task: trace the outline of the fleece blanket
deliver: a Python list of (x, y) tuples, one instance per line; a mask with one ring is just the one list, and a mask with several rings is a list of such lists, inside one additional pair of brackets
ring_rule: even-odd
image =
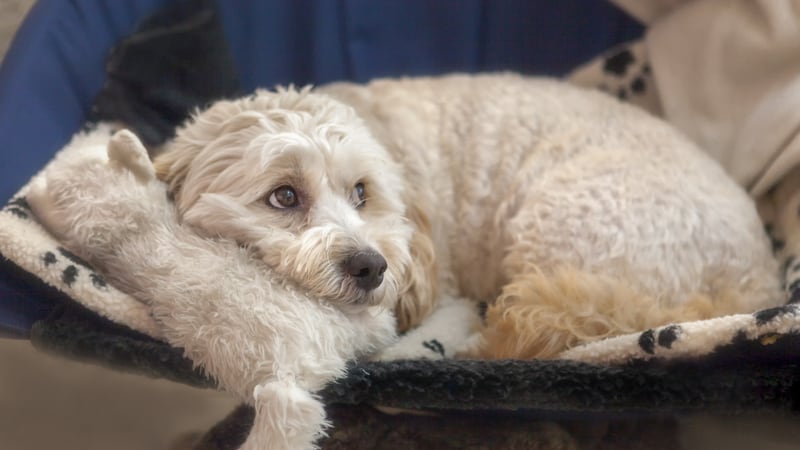
[[(767, 310), (689, 323), (673, 324), (570, 349), (554, 361), (517, 361), (411, 360), (380, 362), (353, 362), (347, 377), (329, 386), (321, 395), (330, 406), (336, 429), (323, 448), (368, 448), (366, 436), (375, 436), (375, 420), (391, 423), (391, 415), (345, 409), (345, 405), (375, 405), (395, 411), (448, 412), (451, 421), (423, 432), (411, 422), (395, 423), (393, 439), (384, 434), (382, 442), (428, 442), (431, 448), (468, 448), (453, 435), (476, 441), (496, 438), (474, 435), (474, 422), (463, 413), (492, 414), (480, 420), (507, 424), (506, 439), (518, 439), (521, 448), (535, 448), (564, 439), (563, 448), (578, 447), (587, 439), (598, 443), (609, 436), (571, 432), (563, 421), (578, 418), (608, 419), (637, 417), (670, 428), (663, 418), (676, 412), (744, 412), (773, 411), (796, 412), (800, 407), (800, 304), (800, 265), (781, 237), (800, 232), (800, 224), (785, 220), (772, 223), (776, 251), (785, 263), (787, 305)], [(30, 338), (40, 348), (130, 371), (205, 387), (215, 385), (182, 356), (182, 352), (163, 343), (146, 305), (116, 289), (89, 265), (64, 248), (40, 226), (26, 204), (26, 186), (0, 211), (0, 252), (20, 274), (60, 301), (49, 318), (34, 325)], [(162, 19), (144, 23), (140, 33), (158, 28), (165, 33), (144, 33), (125, 41), (109, 56), (109, 83), (96, 102), (94, 120), (123, 121), (153, 144), (163, 141), (194, 106), (238, 92), (220, 41), (221, 31), (214, 15), (205, 10), (164, 12), (173, 15), (173, 23)], [(573, 81), (598, 87), (657, 113), (660, 103), (644, 43), (638, 42), (613, 50), (572, 74)], [(202, 64), (221, 67), (222, 76), (212, 85), (201, 79), (182, 79), (182, 84), (137, 96), (136, 90), (149, 89), (141, 78), (165, 79), (145, 70), (138, 79), (127, 70), (154, 56), (147, 48), (159, 48), (161, 59), (182, 57), (161, 41), (149, 41), (142, 36), (176, 42), (198, 33), (216, 50), (196, 53), (191, 58), (208, 55)], [(253, 413), (242, 407), (207, 434), (187, 438), (186, 448), (235, 448), (237, 437), (245, 434)], [(638, 433), (642, 439), (653, 439), (648, 448), (671, 448), (660, 433)], [(420, 344), (419, 355), (426, 355), (440, 343), (435, 339)], [(544, 417), (563, 419), (556, 429), (540, 419)], [(443, 445), (442, 430), (448, 430), (453, 447)], [(629, 442), (613, 444), (613, 448), (636, 448)], [(147, 105), (134, 105), (131, 100), (147, 98)], [(189, 21), (191, 26), (171, 27), (178, 21)], [(170, 71), (173, 66), (156, 63), (159, 70)], [(492, 441), (504, 449), (514, 446)], [(790, 206), (776, 204), (778, 212)]]

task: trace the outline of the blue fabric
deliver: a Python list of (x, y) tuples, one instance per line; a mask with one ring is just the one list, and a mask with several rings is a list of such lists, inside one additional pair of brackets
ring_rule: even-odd
[(144, 0), (128, 1), (106, 0), (39, 0), (22, 25), (0, 69), (0, 201), (5, 201), (51, 158), (53, 153), (65, 144), (71, 135), (79, 129), (85, 118), (92, 100), (104, 81), (104, 65), (107, 52), (115, 42), (132, 31), (135, 24), (140, 18), (164, 4), (168, 0)]
[[(639, 37), (642, 28), (603, 1), (569, 0), (227, 0), (218, 2), (222, 20), (236, 64), (242, 87), (246, 90), (278, 84), (304, 84), (343, 80), (365, 81), (382, 76), (435, 74), (444, 72), (514, 70), (526, 73), (558, 75), (617, 43)], [(92, 100), (104, 82), (104, 62), (109, 49), (122, 37), (130, 33), (137, 22), (170, 0), (39, 0), (21, 27), (0, 70), (0, 202), (9, 198), (67, 142), (85, 120)], [(0, 329), (24, 333), (48, 308), (51, 297), (43, 294), (33, 280), (23, 281), (12, 265), (0, 259)]]
[(223, 22), (239, 72), (241, 84), (247, 90), (277, 84), (305, 84), (344, 80), (364, 81), (383, 76), (422, 75), (459, 71), (465, 72), (511, 70), (533, 74), (560, 75), (617, 43), (634, 39), (642, 34), (641, 26), (604, 1), (570, 0), (418, 0), (260, 1), (230, 0), (219, 3)]

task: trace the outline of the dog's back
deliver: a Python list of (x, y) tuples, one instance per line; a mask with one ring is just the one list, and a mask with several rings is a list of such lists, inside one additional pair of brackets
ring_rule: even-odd
[[(683, 318), (680, 310), (661, 320), (683, 320), (772, 306), (781, 299), (776, 263), (751, 199), (715, 163), (669, 125), (609, 96), (551, 80), (508, 75), (456, 76), (376, 81), (366, 86), (332, 85), (321, 90), (353, 106), (405, 169), (411, 201), (430, 217), (441, 270), (451, 273), (456, 293), (485, 301), (514, 290), (514, 283), (532, 284), (529, 276), (560, 280), (548, 288), (555, 297), (566, 298), (571, 285), (605, 285), (597, 279), (618, 281), (634, 297), (661, 308), (675, 308), (703, 297), (706, 306), (694, 306)], [(612, 301), (608, 308), (626, 308)], [(535, 296), (546, 297), (539, 287)]]

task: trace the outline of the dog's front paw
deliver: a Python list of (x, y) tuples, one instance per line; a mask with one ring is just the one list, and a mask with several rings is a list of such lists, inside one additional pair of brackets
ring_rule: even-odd
[(91, 255), (94, 250), (108, 251), (114, 249), (113, 244), (122, 238), (140, 233), (170, 210), (165, 186), (155, 178), (153, 167), (143, 146), (133, 134), (125, 130), (115, 134), (109, 141), (80, 148), (69, 148), (48, 166), (43, 173), (34, 179), (27, 194), (27, 199), (34, 213), (45, 228), (67, 245), (86, 255)]
[(254, 390), (254, 404), (256, 412), (252, 428), (248, 437), (239, 450), (260, 450), (264, 449), (285, 450), (296, 450), (317, 448), (313, 443), (324, 434), (324, 429), (331, 425), (326, 421), (323, 404), (309, 392), (301, 388), (292, 382), (282, 381), (271, 381), (257, 386)]

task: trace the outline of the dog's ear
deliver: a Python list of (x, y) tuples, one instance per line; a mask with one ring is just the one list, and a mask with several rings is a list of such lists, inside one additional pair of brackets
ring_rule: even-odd
[(437, 269), (434, 246), (431, 234), (431, 226), (430, 221), (424, 211), (412, 202), (408, 202), (406, 214), (408, 218), (414, 225), (414, 231), (410, 240), (410, 248), (411, 262), (405, 269), (401, 282), (399, 301), (395, 310), (399, 331), (403, 332), (416, 326), (429, 315), (435, 305), (438, 293)]
[(175, 138), (167, 144), (164, 151), (153, 159), (157, 177), (168, 185), (171, 193), (174, 197), (179, 197), (182, 186), (193, 160), (204, 148), (224, 134), (234, 133), (243, 129), (257, 125), (264, 120), (264, 115), (255, 111), (237, 111), (238, 104), (232, 102), (224, 101), (218, 103), (205, 112), (194, 118), (178, 132)]
[(199, 150), (184, 147), (179, 149), (173, 148), (163, 152), (155, 157), (153, 163), (157, 178), (167, 184), (170, 192), (174, 195), (179, 192), (188, 171), (190, 162)]

